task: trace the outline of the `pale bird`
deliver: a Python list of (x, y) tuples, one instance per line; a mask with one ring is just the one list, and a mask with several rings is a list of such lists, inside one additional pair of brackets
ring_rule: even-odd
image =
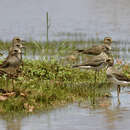
[(108, 67), (106, 71), (107, 77), (110, 81), (117, 85), (117, 95), (119, 98), (120, 90), (120, 86), (125, 86), (130, 85), (130, 78), (125, 75), (120, 71), (115, 68), (114, 66), (114, 62), (112, 62), (109, 60), (106, 62), (108, 63)]

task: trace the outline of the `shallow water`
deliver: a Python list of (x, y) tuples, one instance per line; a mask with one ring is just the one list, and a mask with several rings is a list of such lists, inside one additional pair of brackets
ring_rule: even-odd
[(57, 0), (53, 1), (49, 0), (38, 0), (40, 1), (32, 0), (24, 0), (20, 1), (14, 0), (0, 0), (0, 14), (1, 18), (0, 23), (0, 39), (5, 40), (11, 40), (15, 36), (19, 36), (26, 40), (46, 41), (46, 12), (49, 11), (49, 21), (50, 25), (49, 32), (49, 40), (83, 40), (98, 39), (102, 39), (106, 36), (111, 36), (114, 41), (123, 41), (122, 43), (118, 42), (114, 45), (120, 49), (126, 49), (126, 51), (121, 51), (115, 54), (120, 58), (124, 60), (129, 61), (129, 51), (130, 45), (128, 41), (130, 41), (130, 7), (129, 9), (130, 4), (130, 0), (111, 0), (107, 1), (101, 0), (62, 0)]
[[(118, 42), (112, 45), (113, 47), (117, 47), (120, 49), (125, 49), (125, 51), (114, 52), (117, 56), (127, 62), (130, 62), (129, 49), (130, 45), (128, 41), (130, 41), (130, 0), (111, 0), (107, 1), (103, 0), (63, 0), (57, 0), (53, 1), (49, 0), (24, 0), (20, 1), (16, 0), (0, 0), (0, 14), (1, 18), (0, 23), (0, 39), (5, 40), (11, 40), (15, 36), (19, 36), (26, 40), (31, 40), (29, 39), (44, 41), (46, 40), (46, 12), (49, 11), (49, 21), (51, 25), (49, 31), (49, 40), (88, 40), (94, 38), (94, 39), (98, 38), (102, 39), (106, 36), (111, 36), (114, 41), (118, 41), (121, 40), (126, 42)], [(130, 92), (128, 93), (129, 88), (124, 88), (120, 96), (120, 100), (121, 104), (119, 106), (115, 91), (112, 92), (113, 98), (99, 99), (95, 106), (91, 106), (88, 102), (79, 105), (77, 104), (70, 105), (66, 107), (57, 109), (46, 113), (42, 113), (25, 117), (21, 119), (16, 118), (13, 120), (8, 120), (0, 116), (0, 130), (62, 130), (96, 130), (117, 130), (121, 129), (125, 130), (129, 130), (130, 114)], [(40, 58), (36, 56), (32, 58)]]
[(80, 40), (80, 39), (84, 40), (94, 38), (101, 38), (101, 39), (105, 36), (111, 36), (115, 40), (130, 40), (130, 11), (130, 0), (111, 0), (107, 1), (101, 0), (61, 0), (54, 0), (56, 1), (48, 0), (24, 0), (20, 1), (14, 0), (0, 0), (0, 14), (1, 18), (0, 23), (0, 39), (10, 40), (16, 35), (20, 36), (26, 39), (43, 40), (45, 41), (46, 37), (45, 38), (46, 32), (46, 12), (49, 11), (49, 21), (50, 25), (49, 34), (49, 40), (61, 40), (65, 39), (72, 40)]
[(88, 105), (88, 102), (78, 105), (79, 104), (68, 105), (67, 107), (61, 108), (45, 113), (41, 113), (28, 116), (21, 119), (7, 120), (1, 118), (0, 121), (0, 130), (51, 130), (87, 130), (85, 129), (92, 130), (117, 130), (121, 129), (125, 130), (129, 130), (129, 125), (130, 117), (129, 119), (130, 111), (130, 89), (126, 88), (123, 88), (120, 95), (120, 100), (121, 104), (118, 104), (118, 101), (116, 95), (116, 91), (112, 91), (112, 97), (110, 98), (98, 99), (98, 101), (94, 106)]

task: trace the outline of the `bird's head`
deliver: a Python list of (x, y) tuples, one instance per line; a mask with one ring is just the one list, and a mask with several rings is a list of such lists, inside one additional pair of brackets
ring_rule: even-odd
[(106, 44), (110, 45), (112, 42), (112, 38), (110, 37), (105, 37), (104, 40), (104, 44)]
[(114, 64), (114, 59), (112, 58), (108, 58), (106, 61), (106, 62), (108, 65), (108, 67), (111, 66), (115, 65)]
[(11, 49), (9, 53), (11, 56), (17, 56), (18, 54), (22, 54), (22, 53), (21, 49), (20, 49), (16, 47), (15, 47)]
[(25, 41), (20, 39), (19, 37), (14, 37), (12, 41), (13, 48), (14, 47), (18, 47), (20, 49), (25, 48), (23, 45), (23, 44)]

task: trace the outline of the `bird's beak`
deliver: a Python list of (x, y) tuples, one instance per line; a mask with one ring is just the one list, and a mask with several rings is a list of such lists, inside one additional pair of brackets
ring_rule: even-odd
[(27, 41), (23, 40), (20, 42), (24, 43)]
[(24, 46), (21, 47), (24, 49), (26, 49), (26, 47)]
[(112, 54), (108, 51), (104, 52), (108, 55)]

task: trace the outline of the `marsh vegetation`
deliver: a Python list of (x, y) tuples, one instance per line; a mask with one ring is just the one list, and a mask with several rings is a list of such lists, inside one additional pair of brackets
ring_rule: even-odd
[[(0, 78), (0, 90), (6, 90), (6, 92), (2, 92), (0, 96), (0, 113), (17, 112), (22, 112), (26, 113), (31, 112), (35, 112), (41, 110), (46, 110), (58, 107), (59, 106), (65, 105), (69, 103), (77, 102), (79, 103), (85, 100), (88, 99), (93, 106), (97, 97), (109, 97), (110, 95), (111, 84), (107, 81), (106, 77), (105, 68), (100, 72), (95, 83), (94, 77), (95, 72), (92, 70), (86, 70), (72, 69), (72, 65), (83, 62), (87, 59), (85, 55), (79, 55), (74, 51), (78, 48), (85, 48), (93, 44), (97, 44), (103, 41), (93, 39), (89, 41), (66, 41), (45, 43), (39, 42), (34, 42), (32, 41), (25, 43), (26, 50), (24, 52), (24, 66), (22, 72), (16, 80), (15, 83), (15, 92), (12, 92), (12, 88), (11, 83), (8, 88), (5, 88), (5, 84), (6, 76)], [(8, 49), (11, 43), (12, 42), (4, 42), (0, 41), (0, 50), (6, 55)], [(125, 66), (123, 67), (121, 66), (126, 74), (129, 75), (129, 68)]]

